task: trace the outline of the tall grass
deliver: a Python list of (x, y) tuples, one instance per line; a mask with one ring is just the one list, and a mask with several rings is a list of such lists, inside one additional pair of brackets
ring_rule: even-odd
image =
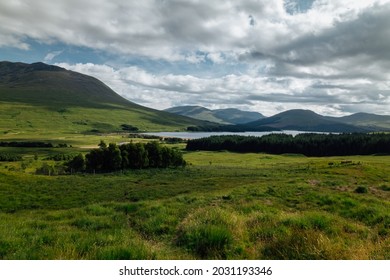
[[(186, 169), (144, 170), (100, 175), (40, 176), (18, 168), (18, 163), (0, 162), (0, 259), (390, 259), (390, 208), (387, 175), (390, 170), (390, 157), (313, 158), (251, 154), (217, 153), (194, 152), (185, 154), (185, 159), (191, 163)], [(329, 161), (335, 162), (346, 160), (361, 161), (360, 165), (328, 165)], [(357, 186), (367, 186), (368, 193), (355, 193)], [(39, 153), (39, 159), (30, 163), (39, 165), (44, 155)], [(15, 171), (9, 171), (9, 166), (15, 166)]]
[(242, 224), (241, 226), (242, 220), (232, 213), (222, 209), (209, 207), (201, 209), (191, 214), (185, 218), (179, 226), (177, 234), (177, 242), (179, 246), (183, 246), (203, 259), (225, 259), (229, 257), (234, 257), (235, 251), (239, 249), (239, 242), (243, 239)]

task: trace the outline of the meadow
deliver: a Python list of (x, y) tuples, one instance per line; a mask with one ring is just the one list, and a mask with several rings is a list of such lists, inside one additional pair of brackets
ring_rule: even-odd
[[(390, 156), (307, 157), (295, 154), (273, 155), (257, 153), (248, 153), (184, 151), (184, 144), (178, 144), (174, 147), (182, 149), (188, 165), (184, 168), (152, 169), (122, 171), (105, 174), (85, 174), (48, 176), (35, 174), (35, 170), (44, 163), (55, 165), (60, 163), (47, 159), (50, 154), (88, 152), (83, 141), (71, 148), (18, 148), (0, 147), (0, 153), (15, 153), (22, 156), (22, 161), (0, 162), (0, 259), (390, 259)], [(121, 140), (118, 135), (115, 140)]]

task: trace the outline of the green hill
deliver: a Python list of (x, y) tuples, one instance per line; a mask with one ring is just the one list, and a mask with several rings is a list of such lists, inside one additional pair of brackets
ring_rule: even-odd
[(229, 124), (229, 123), (222, 119), (218, 118), (214, 115), (213, 111), (204, 107), (198, 106), (177, 106), (179, 107), (174, 107), (166, 109), (164, 111), (176, 114), (178, 115), (190, 117), (195, 119), (214, 122), (224, 124)]
[(127, 129), (137, 128), (141, 131), (167, 131), (184, 130), (189, 126), (206, 125), (204, 122), (166, 112), (151, 109), (135, 104), (120, 96), (99, 80), (89, 76), (66, 70), (62, 68), (41, 63), (26, 64), (22, 63), (0, 62), (0, 138), (17, 138), (24, 139), (29, 137), (57, 135), (62, 134), (103, 133), (123, 131)]
[(242, 124), (258, 120), (264, 118), (262, 114), (255, 112), (244, 111), (233, 108), (222, 109), (212, 110), (199, 106), (179, 106), (166, 109), (165, 111), (197, 119), (202, 120), (224, 124)]
[(341, 121), (348, 124), (352, 124), (352, 125), (365, 127), (368, 129), (382, 131), (389, 131), (390, 129), (390, 116), (386, 115), (379, 115), (366, 113), (360, 112), (362, 113), (357, 113), (352, 115), (338, 118), (340, 122)]
[(254, 122), (248, 123), (244, 125), (246, 130), (273, 130), (271, 129), (280, 130), (292, 130), (307, 131), (330, 132), (362, 132), (369, 131), (364, 128), (341, 122), (341, 121), (336, 118), (331, 119), (320, 115), (308, 110), (294, 109), (277, 114), (271, 117), (265, 118)]

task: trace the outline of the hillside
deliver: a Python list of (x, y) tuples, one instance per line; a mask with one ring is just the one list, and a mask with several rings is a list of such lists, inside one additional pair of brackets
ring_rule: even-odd
[(242, 124), (258, 120), (264, 118), (262, 114), (255, 112), (244, 111), (233, 108), (222, 109), (212, 110), (199, 106), (179, 106), (166, 109), (165, 111), (172, 113), (197, 119), (207, 121), (214, 122), (222, 124)]
[(336, 118), (331, 119), (315, 113), (309, 110), (302, 110), (296, 109), (283, 112), (267, 118), (245, 124), (244, 126), (246, 130), (251, 130), (255, 131), (262, 130), (294, 130), (307, 131), (330, 132), (363, 132), (368, 130), (363, 127), (359, 127), (336, 120)]
[(386, 115), (380, 115), (365, 113), (357, 113), (352, 115), (339, 118), (336, 118), (341, 122), (357, 126), (366, 127), (367, 129), (378, 130), (386, 130), (386, 131), (390, 130), (390, 116)]
[(26, 64), (22, 63), (0, 62), (0, 135), (4, 138), (24, 138), (39, 135), (62, 134), (111, 132), (122, 131), (124, 127), (135, 127), (142, 131), (185, 130), (188, 126), (205, 125), (204, 122), (144, 107), (131, 102), (120, 96), (99, 80), (89, 76), (66, 70), (62, 68), (41, 63)]

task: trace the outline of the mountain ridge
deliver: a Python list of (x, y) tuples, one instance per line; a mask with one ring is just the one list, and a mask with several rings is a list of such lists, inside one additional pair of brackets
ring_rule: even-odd
[(245, 111), (234, 108), (218, 109), (213, 110), (200, 106), (181, 106), (173, 107), (163, 110), (168, 112), (190, 117), (201, 120), (210, 121), (222, 124), (242, 124), (260, 119), (265, 117), (261, 113), (255, 112)]
[[(300, 109), (291, 109), (274, 115), (269, 117), (263, 117), (254, 121), (243, 123), (234, 124), (230, 123), (222, 122), (220, 126), (211, 128), (205, 127), (193, 128), (194, 131), (225, 131), (229, 132), (248, 131), (261, 131), (284, 130), (314, 131), (321, 132), (335, 132), (339, 133), (346, 132), (367, 132), (390, 131), (390, 116), (384, 115), (379, 115), (361, 112), (341, 117), (324, 116), (316, 113), (310, 110)], [(168, 109), (172, 112), (195, 117), (194, 115), (198, 114), (213, 113), (215, 117), (215, 111), (199, 106), (180, 106)]]
[(328, 132), (364, 132), (367, 130), (364, 128), (355, 126), (351, 124), (347, 124), (336, 120), (332, 120), (324, 116), (318, 114), (310, 110), (296, 109), (286, 111), (282, 112), (270, 117), (257, 121), (245, 124), (245, 126), (254, 129), (261, 129), (261, 127), (273, 128), (279, 130), (296, 130), (305, 131)]

